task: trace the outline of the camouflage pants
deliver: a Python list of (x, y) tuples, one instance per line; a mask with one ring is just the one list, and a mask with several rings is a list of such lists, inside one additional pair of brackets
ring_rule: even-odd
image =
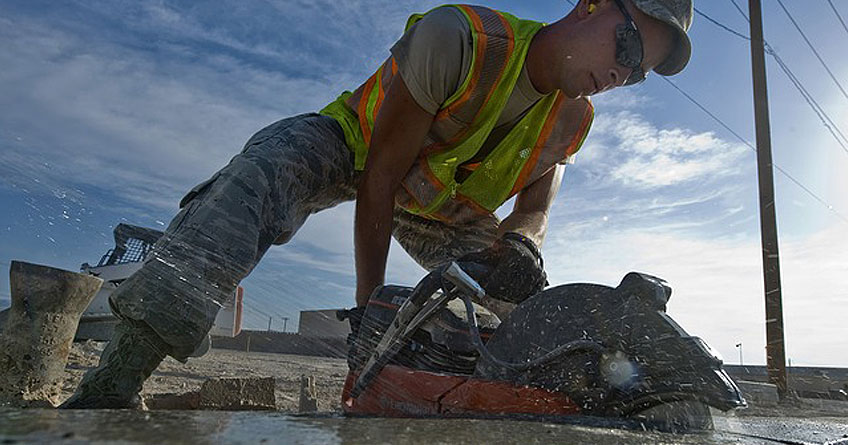
[[(193, 188), (180, 203), (181, 209), (146, 259), (144, 266), (116, 289), (110, 300), (113, 310), (121, 317), (144, 321), (171, 347), (169, 354), (181, 361), (188, 357), (206, 336), (222, 303), (251, 271), (271, 245), (287, 243), (311, 214), (355, 198), (359, 174), (354, 170), (352, 153), (345, 144), (341, 128), (334, 120), (315, 114), (306, 114), (282, 120), (262, 129), (249, 140), (242, 152), (208, 180)], [(488, 247), (495, 239), (499, 221), (493, 216), (464, 225), (454, 226), (422, 218), (397, 210), (394, 216), (393, 236), (415, 260), (428, 270), (464, 254)]]

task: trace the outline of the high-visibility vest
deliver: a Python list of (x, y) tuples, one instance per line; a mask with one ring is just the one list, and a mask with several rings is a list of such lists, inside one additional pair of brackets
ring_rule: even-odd
[[(578, 151), (588, 133), (594, 114), (591, 102), (586, 98), (568, 99), (558, 90), (545, 96), (532, 106), (502, 140), (461, 183), (455, 181), (457, 170), (480, 150), (496, 123), (519, 78), (532, 38), (543, 25), (538, 22), (519, 19), (509, 14), (478, 6), (446, 5), (458, 9), (470, 24), (474, 51), (469, 72), (461, 86), (439, 109), (417, 158), (404, 178), (395, 198), (396, 205), (413, 214), (452, 223), (464, 223), (491, 213), (516, 193), (542, 176), (557, 164)], [(354, 151), (356, 170), (364, 169), (375, 121), (387, 90), (398, 69), (394, 58), (390, 57), (370, 78), (353, 93), (347, 91), (320, 112), (336, 119), (344, 130), (347, 145)], [(424, 16), (417, 13), (409, 18), (407, 29)]]

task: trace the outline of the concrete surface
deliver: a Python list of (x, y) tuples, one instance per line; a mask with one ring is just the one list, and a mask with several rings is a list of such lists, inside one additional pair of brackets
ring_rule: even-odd
[(199, 392), (200, 396), (200, 409), (233, 410), (276, 410), (275, 393), (275, 381), (273, 377), (265, 378), (237, 378), (215, 379), (209, 380), (203, 383)]
[(848, 418), (811, 419), (779, 418), (727, 419), (716, 432), (683, 435), (629, 430), (599, 425), (575, 424), (555, 424), (543, 422), (492, 420), (433, 420), (348, 418), (338, 416), (316, 417), (298, 417), (276, 413), (238, 412), (160, 411), (156, 412), (114, 411), (0, 410), (0, 444), (31, 443), (146, 443), (201, 444), (228, 443), (343, 444), (347, 445), (370, 444), (530, 444), (567, 443), (573, 445), (649, 444), (653, 445), (726, 444), (757, 445), (788, 444), (818, 444), (841, 445), (848, 444)]
[[(555, 424), (538, 421), (343, 418), (339, 413), (339, 395), (347, 367), (343, 359), (216, 350), (207, 355), (183, 365), (168, 358), (144, 387), (146, 399), (158, 394), (196, 392), (207, 379), (219, 377), (275, 377), (276, 412), (171, 411), (114, 411), (0, 410), (0, 444), (29, 443), (212, 443), (373, 444), (390, 443), (433, 444), (500, 443), (513, 444), (556, 443), (601, 445), (610, 444), (815, 444), (848, 445), (848, 402), (817, 400), (800, 400), (790, 405), (762, 403), (726, 416), (714, 417), (716, 432), (680, 435), (622, 429), (620, 424), (597, 419), (574, 418), (572, 424)], [(94, 364), (102, 345), (91, 342), (74, 345), (65, 388), (69, 396), (82, 373)], [(319, 412), (305, 417), (298, 415), (303, 375), (313, 376)]]
[(750, 403), (755, 403), (778, 404), (779, 398), (776, 385), (767, 383), (738, 380), (736, 382), (742, 393), (746, 401)]

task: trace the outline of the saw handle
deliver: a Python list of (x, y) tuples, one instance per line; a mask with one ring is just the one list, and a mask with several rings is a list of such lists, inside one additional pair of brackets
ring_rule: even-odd
[(430, 298), (434, 294), (443, 286), (442, 274), (444, 266), (436, 269), (427, 274), (415, 287), (407, 300), (402, 304), (374, 350), (371, 354), (354, 384), (349, 394), (351, 399), (355, 399), (366, 389), (385, 366), (409, 340), (409, 333), (406, 332), (408, 327)]
[[(486, 293), (482, 286), (467, 273), (465, 272), (464, 268), (460, 266), (455, 262), (450, 262), (442, 273), (442, 277), (446, 279), (456, 286), (457, 290), (463, 293), (480, 298), (486, 297)], [(464, 267), (472, 268), (476, 267), (482, 269), (489, 269), (474, 263), (463, 263)]]

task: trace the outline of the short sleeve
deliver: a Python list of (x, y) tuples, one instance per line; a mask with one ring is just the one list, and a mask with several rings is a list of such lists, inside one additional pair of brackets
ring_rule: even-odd
[(571, 155), (570, 155), (566, 158), (558, 163), (561, 165), (572, 165), (575, 163), (575, 159), (576, 153)]
[(468, 71), (472, 48), (470, 28), (461, 13), (454, 8), (442, 7), (428, 13), (407, 31), (391, 50), (397, 64), (399, 72), (415, 101), (426, 111), (435, 115), (445, 102), (449, 98), (457, 91)]

